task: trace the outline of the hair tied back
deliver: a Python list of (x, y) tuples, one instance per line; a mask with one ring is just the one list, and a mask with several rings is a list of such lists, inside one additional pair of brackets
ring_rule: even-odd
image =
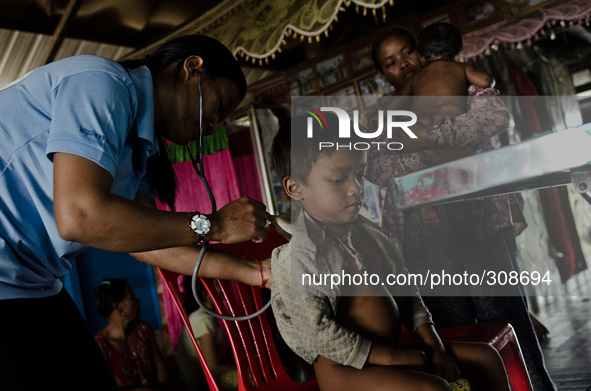
[(145, 65), (149, 67), (152, 65), (153, 65), (153, 56), (150, 54), (148, 54), (141, 60), (143, 65)]

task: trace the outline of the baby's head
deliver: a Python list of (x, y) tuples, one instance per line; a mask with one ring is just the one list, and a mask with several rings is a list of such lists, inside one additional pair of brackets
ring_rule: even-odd
[(462, 51), (463, 47), (462, 35), (456, 27), (449, 23), (435, 23), (426, 27), (419, 36), (419, 49), (423, 58), (428, 62), (438, 59), (449, 61), (454, 61), (455, 57)]
[[(307, 138), (308, 116), (295, 116), (283, 123), (273, 141), (271, 152), (272, 161), (286, 193), (295, 203), (300, 205), (313, 217), (319, 221), (332, 224), (343, 224), (353, 222), (359, 213), (364, 200), (363, 176), (367, 165), (366, 152), (348, 148), (360, 140), (351, 128), (351, 139), (339, 139), (339, 121), (335, 115), (324, 113), (327, 126), (322, 126), (314, 119), (313, 124), (313, 138)], [(319, 147), (321, 141), (323, 146), (332, 143), (333, 147)]]

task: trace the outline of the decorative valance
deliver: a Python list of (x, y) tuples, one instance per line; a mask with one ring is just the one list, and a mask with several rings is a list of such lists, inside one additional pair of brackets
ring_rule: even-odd
[[(323, 34), (327, 36), (333, 23), (338, 21), (338, 12), (345, 11), (345, 7), (355, 6), (356, 11), (367, 15), (370, 11), (377, 22), (378, 11), (385, 20), (386, 11), (385, 4), (394, 5), (394, 0), (227, 0), (181, 29), (173, 36), (178, 36), (194, 33), (204, 34), (217, 39), (230, 49), (234, 56), (243, 58), (255, 64), (268, 63), (269, 58), (274, 59), (277, 53), (281, 53), (281, 46), (286, 44), (285, 37), (291, 37), (310, 42), (320, 40)], [(151, 52), (154, 47), (164, 43), (163, 41), (132, 55), (135, 57), (142, 57), (144, 53)]]
[(589, 26), (591, 19), (591, 0), (557, 0), (544, 7), (538, 9), (520, 18), (508, 21), (503, 21), (464, 35), (464, 57), (469, 58), (483, 56), (491, 50), (497, 50), (499, 45), (503, 44), (512, 48), (520, 48), (524, 45), (530, 45), (537, 40), (547, 38), (554, 39), (557, 33), (578, 24)]

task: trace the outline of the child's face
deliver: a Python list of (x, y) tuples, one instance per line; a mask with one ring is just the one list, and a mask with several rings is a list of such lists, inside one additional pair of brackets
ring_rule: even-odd
[(299, 186), (302, 205), (309, 214), (320, 222), (331, 224), (345, 224), (354, 221), (358, 215), (365, 198), (363, 179), (367, 166), (367, 158), (365, 153), (357, 153), (346, 150), (338, 150), (330, 156), (322, 156), (312, 167), (308, 176), (308, 184)]
[(413, 42), (407, 38), (395, 36), (388, 38), (382, 42), (378, 53), (378, 57), (385, 79), (396, 89), (400, 89), (412, 76), (416, 72), (422, 68), (421, 57)]

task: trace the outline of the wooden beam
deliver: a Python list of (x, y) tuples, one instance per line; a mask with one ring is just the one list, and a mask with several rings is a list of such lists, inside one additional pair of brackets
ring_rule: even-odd
[(79, 8), (83, 0), (70, 0), (60, 20), (56, 29), (53, 34), (42, 58), (42, 64), (44, 65), (53, 61), (64, 39), (73, 19), (76, 15)]

